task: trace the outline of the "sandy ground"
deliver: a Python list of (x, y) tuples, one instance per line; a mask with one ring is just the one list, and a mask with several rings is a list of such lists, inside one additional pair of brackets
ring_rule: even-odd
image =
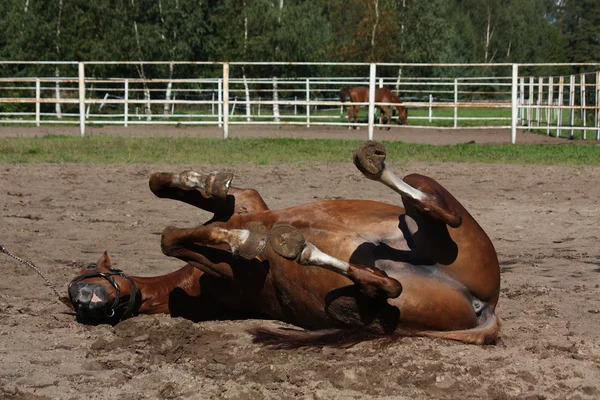
[[(246, 328), (260, 324), (277, 324), (255, 320), (194, 323), (161, 315), (137, 317), (114, 326), (86, 326), (78, 324), (31, 269), (0, 253), (0, 399), (194, 399), (198, 398), (271, 399), (387, 399), (442, 398), (503, 399), (600, 399), (600, 197), (599, 168), (433, 163), (396, 163), (391, 166), (400, 176), (414, 171), (434, 177), (460, 199), (485, 229), (496, 246), (502, 266), (502, 289), (498, 312), (503, 321), (500, 343), (481, 347), (431, 339), (406, 338), (387, 346), (368, 341), (349, 349), (272, 350), (252, 344)], [(150, 173), (161, 170), (174, 170), (174, 166), (146, 165), (87, 166), (83, 165), (0, 165), (0, 242), (11, 251), (35, 263), (62, 293), (82, 264), (95, 261), (107, 249), (116, 267), (136, 275), (157, 275), (182, 267), (182, 262), (161, 255), (160, 233), (166, 225), (191, 226), (207, 220), (208, 214), (184, 204), (155, 198), (146, 187)], [(237, 186), (257, 188), (272, 208), (286, 207), (326, 198), (364, 198), (399, 204), (400, 198), (384, 186), (364, 179), (351, 163), (292, 166), (235, 165)], [(176, 170), (208, 171), (232, 166), (203, 164), (200, 156), (198, 164), (177, 166)]]

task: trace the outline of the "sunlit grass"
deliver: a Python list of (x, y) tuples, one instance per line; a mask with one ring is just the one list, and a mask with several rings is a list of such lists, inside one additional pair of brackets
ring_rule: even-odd
[[(251, 163), (263, 165), (272, 164), (301, 164), (311, 162), (350, 162), (353, 152), (363, 141), (343, 140), (321, 140), (242, 138), (218, 139), (214, 138), (166, 137), (133, 138), (125, 137), (92, 136), (83, 138), (70, 136), (48, 136), (35, 138), (0, 138), (0, 163), (66, 163), (106, 164), (121, 163), (165, 163), (180, 164), (199, 163), (222, 164)], [(470, 162), (498, 163), (600, 165), (600, 145), (484, 145), (466, 144), (439, 146), (391, 141), (384, 143), (387, 149), (389, 161)]]

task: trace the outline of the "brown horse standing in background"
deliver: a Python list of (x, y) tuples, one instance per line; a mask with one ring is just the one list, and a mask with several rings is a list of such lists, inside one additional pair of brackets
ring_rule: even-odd
[[(346, 88), (342, 88), (340, 91), (340, 98), (343, 103), (349, 95), (351, 102), (369, 102), (369, 88), (365, 86), (358, 86), (360, 87)], [(375, 88), (375, 103), (401, 103), (401, 100), (392, 91), (387, 88)], [(352, 123), (352, 119), (356, 125), (360, 105), (350, 105), (348, 113), (348, 123)], [(399, 104), (393, 106), (398, 110), (399, 116), (399, 124), (403, 125), (407, 124), (407, 109), (403, 106)], [(388, 124), (392, 117), (392, 113), (389, 106), (381, 105), (376, 105), (384, 115), (383, 124)]]

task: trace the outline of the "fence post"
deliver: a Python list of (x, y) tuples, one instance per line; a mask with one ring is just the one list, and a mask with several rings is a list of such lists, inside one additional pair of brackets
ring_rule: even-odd
[(538, 96), (536, 112), (537, 126), (540, 127), (542, 118), (541, 114), (541, 110), (539, 106), (543, 103), (543, 79), (544, 78), (540, 77), (538, 83)]
[(562, 123), (562, 117), (563, 111), (562, 107), (564, 102), (564, 76), (560, 76), (562, 77), (559, 77), (559, 83), (558, 104), (557, 127), (557, 137), (561, 137), (562, 133), (560, 127), (561, 129)]
[(374, 106), (375, 98), (375, 91), (376, 69), (376, 64), (372, 63), (370, 65), (369, 90), (369, 103), (368, 126), (368, 139), (373, 140), (374, 123), (374, 119), (375, 105)]
[(549, 86), (548, 93), (548, 107), (546, 110), (548, 127), (547, 130), (547, 135), (550, 136), (550, 126), (552, 125), (553, 121), (553, 112), (552, 108), (553, 102), (553, 93), (554, 89), (553, 84), (553, 78), (551, 75), (549, 78), (548, 88)]
[(383, 83), (383, 78), (380, 77), (379, 79), (379, 83), (378, 87), (381, 88), (383, 88), (384, 84)]
[[(586, 102), (586, 86), (585, 82), (586, 82), (585, 74), (582, 73), (580, 76), (580, 96), (582, 109), (581, 110), (581, 118), (583, 127), (585, 128), (587, 127), (586, 118), (586, 108), (585, 110)], [(583, 140), (587, 139), (586, 138), (586, 134), (587, 130), (583, 128), (582, 135)]]
[(80, 134), (82, 138), (85, 134), (85, 68), (83, 62), (79, 62), (78, 65), (79, 94), (79, 108), (80, 130)]
[(457, 105), (458, 101), (458, 80), (454, 78), (454, 115), (453, 113), (454, 119), (454, 128), (458, 128), (458, 109)]
[(218, 126), (220, 129), (223, 125), (222, 126), (223, 116), (223, 101), (222, 84), (223, 80), (222, 79), (218, 79), (217, 97), (218, 97)]
[(529, 81), (529, 92), (528, 105), (527, 114), (528, 126), (530, 127), (532, 126), (533, 106), (532, 108), (534, 101), (534, 78), (530, 76)]
[(308, 77), (306, 80), (306, 100), (307, 102), (306, 109), (307, 127), (310, 127), (310, 104), (308, 104), (309, 101), (310, 103), (310, 81)]
[(596, 140), (600, 140), (600, 72), (596, 72), (596, 91), (595, 89), (596, 95), (596, 108), (595, 112), (596, 120), (596, 127), (598, 128), (596, 131)]
[(429, 121), (431, 124), (432, 120), (432, 107), (433, 97), (431, 93), (429, 96)]
[(574, 126), (574, 117), (575, 95), (575, 75), (571, 75), (569, 79), (569, 104), (570, 108), (569, 111), (569, 127), (570, 125), (569, 134), (569, 139), (573, 139), (574, 135), (573, 124)]
[(524, 126), (525, 120), (525, 108), (524, 110), (523, 106), (525, 103), (525, 86), (524, 84), (525, 80), (524, 76), (519, 79), (520, 83), (520, 88), (519, 99), (520, 99), (519, 103), (521, 107), (519, 108), (520, 120), (520, 124)]
[(124, 83), (124, 127), (128, 127), (129, 109), (129, 101), (128, 103), (129, 97), (128, 93), (129, 91), (129, 80), (125, 78)]
[(229, 63), (223, 63), (223, 135), (224, 139), (228, 138), (229, 118), (229, 107), (228, 109), (229, 103)]
[(36, 94), (35, 114), (36, 126), (39, 127), (40, 125), (40, 102), (41, 94), (40, 79), (36, 77), (35, 96)]
[(516, 143), (516, 138), (518, 117), (518, 64), (512, 64), (512, 87), (511, 106), (512, 110), (511, 131), (511, 143), (514, 144)]

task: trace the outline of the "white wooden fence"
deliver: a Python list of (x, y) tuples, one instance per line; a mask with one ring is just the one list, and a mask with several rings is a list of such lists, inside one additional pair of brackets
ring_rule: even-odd
[[(518, 129), (528, 129), (549, 135), (575, 137), (600, 140), (600, 63), (572, 64), (425, 64), (307, 63), (133, 62), (34, 62), (0, 61), (0, 65), (15, 67), (25, 65), (55, 68), (55, 76), (0, 76), (0, 124), (79, 124), (81, 136), (85, 135), (86, 126), (94, 124), (117, 124), (125, 126), (137, 124), (217, 125), (223, 129), (223, 137), (228, 138), (230, 126), (245, 124), (268, 124), (349, 126), (342, 108), (353, 104), (368, 106), (368, 120), (355, 125), (368, 127), (367, 133), (369, 140), (373, 138), (374, 127), (382, 126), (375, 121), (375, 106), (393, 104), (373, 102), (375, 88), (385, 86), (401, 94), (402, 105), (409, 108), (409, 122), (411, 128), (464, 129), (510, 128), (510, 142), (516, 143)], [(85, 72), (100, 66), (122, 65), (137, 66), (141, 64), (158, 66), (181, 65), (198, 68), (198, 75), (181, 78), (163, 77), (151, 79), (136, 76), (115, 78), (89, 75)], [(282, 68), (296, 66), (318, 66), (340, 71), (339, 75), (288, 78), (244, 76), (242, 67), (275, 66)], [(402, 70), (418, 68), (471, 68), (482, 72), (471, 76), (423, 77), (402, 75)], [(556, 66), (591, 69), (595, 71), (561, 76), (524, 76), (519, 74), (520, 69), (537, 69)], [(341, 87), (369, 86), (369, 103), (341, 102), (338, 94)], [(365, 77), (349, 76), (343, 72), (348, 68), (363, 68)], [(378, 69), (398, 69), (398, 76), (378, 76)], [(487, 110), (485, 115), (465, 116), (467, 110)], [(490, 68), (503, 71), (504, 75), (492, 76)]]

